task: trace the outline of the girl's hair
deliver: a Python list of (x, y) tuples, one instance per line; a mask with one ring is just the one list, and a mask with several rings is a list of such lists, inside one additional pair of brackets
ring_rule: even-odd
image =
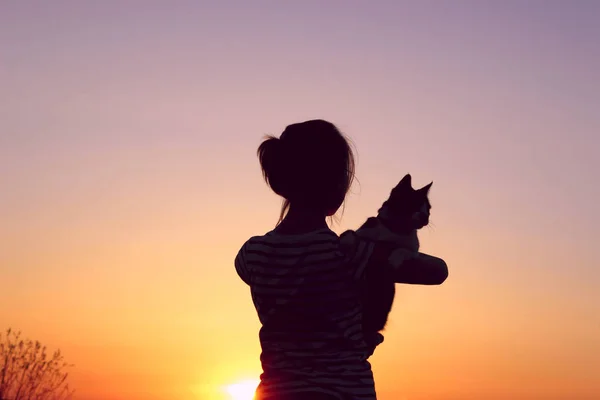
[(278, 223), (282, 221), (292, 203), (310, 207), (331, 215), (342, 205), (354, 179), (355, 169), (355, 161), (350, 142), (332, 123), (322, 120), (312, 120), (289, 125), (279, 137), (269, 136), (262, 142), (257, 151), (264, 179), (274, 192), (283, 197), (283, 203)]

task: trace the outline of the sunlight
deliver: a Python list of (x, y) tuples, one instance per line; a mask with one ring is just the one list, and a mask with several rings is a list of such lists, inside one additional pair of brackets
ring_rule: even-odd
[(255, 391), (259, 383), (259, 380), (246, 380), (233, 384), (229, 385), (225, 387), (225, 391), (229, 394), (231, 400), (254, 400)]

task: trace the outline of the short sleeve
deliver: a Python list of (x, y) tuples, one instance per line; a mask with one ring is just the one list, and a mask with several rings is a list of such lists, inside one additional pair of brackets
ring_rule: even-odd
[(348, 263), (354, 268), (353, 275), (354, 279), (359, 280), (363, 279), (367, 267), (375, 249), (375, 242), (358, 236), (355, 231), (350, 230), (343, 232), (340, 238), (340, 242)]
[(246, 284), (250, 285), (250, 273), (246, 262), (247, 242), (241, 247), (235, 258), (235, 268), (238, 275)]

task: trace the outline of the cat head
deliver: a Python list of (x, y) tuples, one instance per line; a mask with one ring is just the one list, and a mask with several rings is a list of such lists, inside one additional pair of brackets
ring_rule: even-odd
[(419, 189), (413, 189), (411, 179), (411, 175), (407, 173), (392, 191), (390, 196), (379, 211), (379, 216), (398, 229), (406, 231), (420, 229), (429, 224), (431, 205), (429, 201), (428, 195), (433, 182)]

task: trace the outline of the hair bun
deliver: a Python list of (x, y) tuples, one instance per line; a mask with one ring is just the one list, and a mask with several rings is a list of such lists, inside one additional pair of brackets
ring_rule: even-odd
[(275, 192), (283, 197), (287, 198), (285, 187), (287, 171), (286, 165), (286, 161), (287, 156), (281, 139), (273, 136), (268, 136), (260, 145), (257, 152), (262, 169), (264, 179)]

